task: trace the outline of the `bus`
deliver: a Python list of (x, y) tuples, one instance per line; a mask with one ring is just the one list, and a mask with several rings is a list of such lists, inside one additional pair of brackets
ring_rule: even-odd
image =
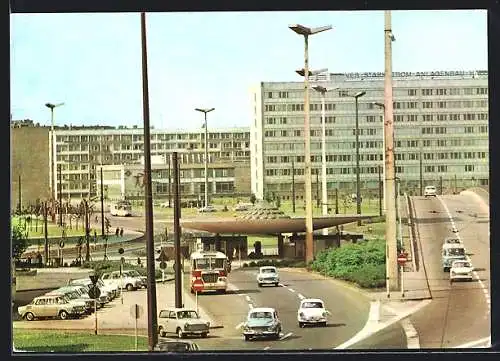
[(113, 216), (121, 216), (123, 217), (132, 216), (132, 206), (130, 202), (126, 201), (120, 201), (110, 205), (110, 214)]
[(195, 293), (193, 286), (194, 282), (199, 283), (200, 279), (203, 284), (203, 288), (200, 293), (207, 291), (214, 291), (218, 293), (225, 293), (227, 289), (228, 257), (224, 253), (217, 251), (209, 251), (197, 250), (199, 251), (192, 252), (190, 256), (191, 274), (191, 293)]

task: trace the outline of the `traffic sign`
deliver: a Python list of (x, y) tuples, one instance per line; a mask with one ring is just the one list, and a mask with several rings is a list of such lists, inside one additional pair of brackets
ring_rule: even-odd
[(98, 299), (100, 296), (101, 292), (99, 288), (97, 286), (93, 285), (89, 288), (88, 294), (91, 299)]
[(60, 249), (61, 248), (64, 248), (65, 243), (63, 243), (65, 242), (61, 240), (59, 244)]
[(160, 267), (163, 271), (167, 266), (167, 263), (165, 261), (161, 261), (163, 262), (160, 262)]
[(398, 264), (400, 265), (404, 265), (407, 261), (407, 253), (402, 253), (398, 255), (397, 260)]
[(143, 309), (141, 305), (137, 304), (133, 304), (130, 308), (130, 314), (133, 318), (137, 319), (141, 317), (143, 313)]
[(204, 286), (203, 281), (200, 279), (195, 279), (193, 282), (192, 287), (195, 292), (199, 292), (203, 290)]
[(124, 249), (123, 248), (119, 248), (118, 251), (119, 254), (123, 254), (124, 253)]
[(164, 250), (165, 249), (161, 249), (160, 254), (158, 258), (158, 260), (165, 262), (168, 261), (168, 258)]
[(93, 284), (94, 285), (96, 284), (99, 278), (99, 276), (95, 274), (91, 275), (89, 275), (89, 277)]

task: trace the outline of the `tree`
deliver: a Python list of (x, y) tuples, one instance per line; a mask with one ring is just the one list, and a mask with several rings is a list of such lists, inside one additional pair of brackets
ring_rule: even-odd
[(279, 195), (277, 196), (276, 197), (275, 203), (277, 208), (280, 208), (281, 204), (281, 200)]
[(250, 201), (252, 204), (253, 205), (255, 204), (256, 200), (256, 196), (253, 192), (250, 197)]
[(27, 238), (26, 233), (22, 226), (18, 225), (14, 225), (11, 231), (12, 245), (12, 258), (18, 261), (21, 257), (28, 247), (29, 243)]

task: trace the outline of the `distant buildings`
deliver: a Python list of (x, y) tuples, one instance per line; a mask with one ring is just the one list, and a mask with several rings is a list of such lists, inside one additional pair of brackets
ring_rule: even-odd
[[(63, 199), (76, 200), (97, 195), (100, 190), (100, 166), (103, 165), (103, 180), (110, 198), (144, 199), (141, 175), (143, 167), (139, 164), (143, 156), (143, 129), (120, 127), (116, 128), (102, 127), (56, 127), (55, 132), (55, 189), (57, 198), (61, 187)], [(155, 160), (162, 156), (162, 164), (155, 163), (153, 167), (153, 195), (158, 200), (165, 199), (168, 195), (168, 176), (171, 166), (168, 161), (172, 152), (177, 151), (179, 155), (180, 168), (181, 196), (186, 199), (197, 199), (204, 194), (204, 131), (172, 131), (151, 129), (151, 154)], [(235, 195), (250, 196), (250, 182), (248, 177), (250, 152), (249, 145), (249, 132), (247, 128), (235, 128), (231, 129), (209, 129), (208, 145), (209, 149), (209, 196)], [(37, 127), (32, 125), (25, 127), (12, 127), (13, 182), (12, 193), (12, 207), (16, 207), (18, 199), (14, 180), (18, 171), (22, 173), (34, 183), (28, 186), (22, 179), (23, 205), (38, 199), (50, 196), (50, 176), (49, 127)], [(28, 164), (27, 159), (36, 155), (37, 161)], [(57, 171), (59, 166), (61, 170), (61, 178)]]
[[(396, 174), (401, 180), (401, 190), (419, 194), (421, 177), (423, 185), (434, 184), (439, 188), (442, 183), (443, 192), (451, 192), (475, 185), (488, 185), (489, 172), (488, 119), (488, 80), (486, 71), (471, 72), (393, 73)], [(327, 184), (329, 197), (334, 196), (336, 187), (343, 195), (355, 192), (356, 167), (355, 148), (355, 103), (352, 95), (360, 91), (366, 91), (366, 95), (359, 99), (359, 132), (361, 192), (363, 196), (378, 194), (378, 168), (383, 165), (383, 108), (372, 103), (384, 101), (384, 73), (350, 73), (346, 74), (326, 74), (312, 79), (311, 86), (318, 82), (325, 87), (339, 89), (326, 93), (326, 148)], [(251, 189), (259, 199), (273, 194), (291, 200), (293, 170), (297, 198), (303, 200), (304, 184), (304, 99), (303, 81), (293, 82), (263, 82), (253, 90), (253, 120), (251, 126)], [(321, 99), (319, 93), (311, 88), (311, 142), (313, 199), (321, 186)]]

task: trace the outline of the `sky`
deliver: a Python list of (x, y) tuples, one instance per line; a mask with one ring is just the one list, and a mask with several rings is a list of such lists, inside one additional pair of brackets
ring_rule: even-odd
[[(157, 129), (200, 129), (204, 116), (194, 108), (216, 108), (208, 116), (208, 128), (249, 127), (252, 119), (251, 87), (262, 81), (303, 81), (294, 71), (304, 66), (304, 39), (289, 29), (288, 25), (297, 23), (310, 27), (332, 25), (333, 29), (310, 37), (309, 44), (310, 69), (328, 68), (330, 72), (384, 72), (384, 11), (310, 11), (306, 12), (249, 12), (147, 13), (147, 34), (150, 122)], [(11, 105), (12, 119), (31, 119), (43, 125), (50, 125), (50, 110), (43, 105), (48, 102), (65, 104), (55, 109), (54, 122), (59, 125), (122, 125), (143, 127), (141, 67), (140, 13), (11, 14)], [(392, 11), (392, 30), (396, 40), (393, 44), (393, 71), (480, 70), (488, 70), (486, 10), (450, 10), (446, 11)]]

